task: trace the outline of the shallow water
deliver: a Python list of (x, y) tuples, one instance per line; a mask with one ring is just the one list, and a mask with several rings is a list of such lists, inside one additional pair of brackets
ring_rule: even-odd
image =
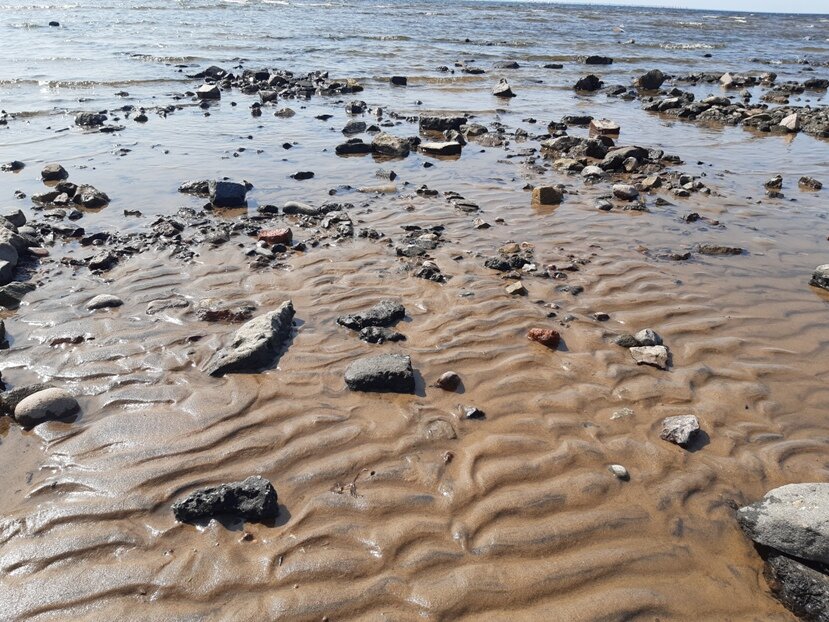
[[(249, 208), (292, 200), (353, 202), (356, 227), (376, 229), (398, 243), (405, 225), (445, 225), (447, 243), (432, 254), (450, 281), (442, 286), (408, 276), (390, 245), (355, 238), (293, 254), (284, 269), (252, 270), (235, 239), (220, 249), (201, 247), (193, 263), (149, 251), (98, 277), (58, 260), (92, 255), (91, 249), (59, 242), (34, 278), (40, 285), (6, 321), (12, 347), (0, 355), (4, 381), (14, 386), (40, 380), (71, 388), (83, 406), (77, 422), (41, 424), (30, 433), (0, 419), (0, 463), (5, 493), (0, 501), (1, 619), (38, 620), (345, 620), (539, 620), (792, 620), (764, 583), (761, 560), (734, 522), (733, 509), (786, 482), (828, 481), (829, 294), (806, 285), (813, 267), (829, 262), (827, 192), (800, 192), (795, 180), (806, 173), (829, 185), (829, 143), (808, 136), (759, 136), (740, 129), (708, 127), (642, 112), (638, 102), (572, 94), (571, 83), (592, 70), (609, 83), (628, 84), (640, 71), (777, 71), (779, 80), (829, 76), (828, 18), (487, 3), (165, 3), (36, 5), (28, 2), (0, 6), (1, 107), (21, 115), (0, 130), (0, 160), (24, 160), (23, 172), (0, 174), (2, 204), (42, 218), (12, 192), (42, 192), (41, 164), (61, 161), (74, 181), (91, 183), (110, 194), (112, 204), (79, 220), (87, 230), (143, 231), (155, 217), (204, 202), (175, 192), (183, 180), (224, 176), (252, 181)], [(469, 144), (457, 161), (415, 155), (393, 163), (334, 156), (349, 97), (279, 102), (298, 112), (291, 120), (248, 113), (254, 97), (228, 92), (209, 114), (192, 105), (106, 135), (73, 127), (73, 112), (180, 103), (169, 95), (198, 85), (185, 76), (214, 63), (231, 69), (239, 58), (246, 67), (276, 67), (358, 78), (367, 89), (355, 97), (410, 117), (429, 111), (463, 111), (538, 135), (550, 120), (582, 112), (620, 122), (620, 143), (659, 147), (684, 159), (675, 169), (701, 175), (716, 194), (679, 199), (645, 213), (595, 210), (594, 200), (609, 190), (511, 156), (539, 144), (531, 139), (492, 149)], [(199, 369), (235, 326), (202, 322), (184, 307), (148, 314), (148, 302), (177, 298), (255, 302), (264, 313), (290, 297), (297, 310), (297, 329), (275, 370), (211, 379)], [(279, 492), (281, 514), (274, 525), (211, 523), (197, 527), (175, 523), (169, 505), (197, 487), (254, 475), (269, 477)], [(482, 265), (506, 241), (531, 242), (540, 265), (584, 261), (566, 282), (586, 288), (578, 297), (556, 291), (561, 282), (528, 277), (526, 298), (509, 297), (500, 276)], [(419, 376), (416, 396), (358, 395), (345, 389), (342, 372), (357, 356), (393, 351), (409, 353)], [(408, 309), (401, 344), (371, 346), (336, 324), (335, 319), (392, 295)], [(657, 329), (673, 354), (670, 372), (638, 366), (610, 337), (645, 327)], [(697, 415), (708, 439), (690, 453), (658, 439), (662, 417), (689, 413)], [(421, 198), (413, 190), (423, 184), (477, 201), (491, 229), (477, 230), (443, 198)], [(702, 242), (742, 246), (744, 255), (660, 261), (660, 250), (685, 251)], [(562, 182), (570, 192), (556, 209), (532, 208), (525, 185)], [(560, 329), (565, 346), (554, 353), (524, 338), (534, 325)], [(488, 73), (478, 76), (438, 73), (435, 67), (473, 58)], [(121, 296), (124, 307), (90, 314), (83, 303), (101, 292)], [(364, 194), (352, 188), (387, 184), (375, 174), (379, 167), (397, 172), (394, 194)], [(427, 386), (449, 368), (463, 376), (461, 395)], [(508, 77), (519, 97), (495, 102), (489, 91), (500, 77)], [(786, 199), (766, 199), (762, 183), (782, 173)], [(586, 68), (575, 59), (584, 53), (613, 56), (614, 65)], [(475, 404), (487, 412), (483, 422), (460, 419), (457, 404)], [(632, 480), (620, 483), (606, 469), (611, 462), (626, 465)], [(824, 93), (807, 93), (791, 103), (826, 104)], [(80, 336), (80, 345), (49, 346), (53, 338)], [(389, 87), (391, 74), (409, 75), (408, 88)], [(519, 70), (492, 70), (498, 60), (518, 60)], [(313, 181), (290, 180), (296, 170), (315, 170)], [(418, 126), (403, 121), (392, 133), (414, 135)], [(600, 310), (612, 318), (600, 324), (590, 317)], [(711, 219), (686, 224), (690, 211)], [(559, 318), (549, 319), (550, 303), (560, 304)], [(542, 69), (547, 62), (564, 62), (563, 70)], [(715, 84), (694, 92), (720, 93)]]

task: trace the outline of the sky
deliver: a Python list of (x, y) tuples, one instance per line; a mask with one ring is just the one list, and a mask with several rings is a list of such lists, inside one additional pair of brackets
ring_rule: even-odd
[(710, 10), (785, 13), (798, 13), (829, 14), (829, 0), (596, 0), (559, 0), (564, 3), (583, 4), (603, 4), (625, 6), (656, 6), (678, 8)]

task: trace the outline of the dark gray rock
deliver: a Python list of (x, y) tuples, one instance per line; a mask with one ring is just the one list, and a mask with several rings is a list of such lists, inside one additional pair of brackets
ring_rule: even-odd
[(415, 392), (415, 381), (410, 356), (397, 354), (388, 354), (359, 359), (350, 364), (345, 372), (345, 381), (348, 388), (354, 391), (407, 393), (411, 394)]
[(449, 130), (453, 130), (460, 131), (461, 127), (468, 122), (467, 117), (461, 116), (421, 116), (419, 119), (419, 128), (421, 131), (442, 132)]
[(18, 307), (24, 296), (35, 289), (35, 285), (29, 282), (22, 282), (16, 281), (0, 286), (0, 306), (10, 309), (14, 309)]
[(386, 299), (379, 302), (366, 311), (358, 314), (350, 314), (338, 317), (337, 323), (347, 328), (354, 330), (360, 330), (367, 327), (385, 327), (393, 325), (404, 318), (405, 314), (405, 309), (403, 305), (393, 300)]
[(829, 577), (825, 566), (811, 565), (771, 550), (766, 556), (765, 577), (773, 593), (784, 605), (801, 619), (807, 622), (829, 622)]
[(183, 193), (199, 195), (205, 195), (209, 194), (209, 190), (210, 180), (191, 180), (183, 183), (178, 187), (178, 192)]
[(371, 144), (373, 153), (378, 155), (387, 157), (404, 158), (409, 155), (411, 147), (408, 140), (383, 132), (374, 137)]
[(77, 187), (76, 191), (73, 198), (73, 202), (87, 208), (95, 208), (102, 207), (108, 204), (110, 200), (107, 194), (88, 184), (84, 184)]
[(279, 350), (289, 338), (292, 328), (292, 321), (295, 313), (291, 300), (285, 302), (277, 309), (248, 321), (237, 330), (230, 345), (217, 351), (204, 368), (212, 376), (219, 376), (233, 372), (252, 372), (272, 364)]
[(824, 564), (829, 564), (829, 483), (802, 483), (787, 485), (771, 490), (759, 501), (739, 509), (737, 513), (737, 519), (744, 532), (756, 543), (770, 547), (791, 556)]
[(584, 63), (588, 65), (609, 65), (613, 63), (613, 59), (609, 57), (593, 55), (584, 58)]
[(220, 515), (233, 515), (252, 521), (260, 522), (276, 517), (279, 512), (276, 491), (271, 483), (260, 476), (252, 476), (240, 482), (236, 482), (200, 489), (173, 504), (172, 509), (176, 520), (183, 522), (191, 522)]
[(360, 339), (369, 343), (374, 343), (381, 344), (387, 342), (395, 342), (407, 340), (404, 334), (386, 327), (369, 326), (360, 330), (359, 337)]
[(335, 153), (338, 155), (364, 155), (372, 152), (372, 145), (363, 141), (362, 139), (354, 138), (340, 144), (335, 147)]
[(49, 385), (38, 383), (36, 384), (28, 385), (16, 387), (0, 394), (0, 412), (7, 415), (12, 415), (15, 409), (20, 402), (27, 397), (34, 394), (50, 388)]
[(67, 179), (69, 175), (63, 166), (57, 163), (49, 164), (44, 167), (41, 172), (41, 177), (43, 181), (58, 181)]
[(660, 88), (666, 79), (665, 75), (658, 68), (647, 72), (639, 77), (636, 82), (637, 86), (645, 90), (656, 90)]
[(407, 86), (407, 78), (403, 76), (392, 76), (390, 79), (390, 84), (397, 86)]
[(246, 194), (247, 190), (244, 184), (228, 181), (219, 181), (211, 180), (208, 185), (208, 193), (211, 204), (217, 207), (237, 207), (245, 205), (246, 201)]
[(85, 112), (78, 114), (75, 118), (75, 124), (84, 127), (95, 127), (103, 125), (106, 122), (107, 118), (106, 114)]
[(578, 80), (574, 86), (575, 91), (592, 92), (599, 90), (603, 83), (598, 77), (592, 74), (590, 74)]
[(501, 79), (498, 85), (494, 87), (492, 92), (494, 96), (505, 98), (511, 98), (516, 96), (507, 80)]
[(687, 446), (694, 438), (697, 434), (700, 428), (699, 423), (696, 417), (692, 415), (679, 415), (665, 418), (662, 423), (662, 428), (660, 434), (660, 438), (683, 447)]
[(205, 100), (217, 100), (221, 99), (221, 92), (218, 86), (206, 84), (199, 87), (196, 91), (196, 95), (198, 99)]
[(18, 209), (3, 216), (5, 219), (15, 227), (21, 227), (25, 225), (27, 221), (26, 217), (22, 210)]
[(829, 264), (823, 264), (825, 265), (818, 266), (813, 273), (811, 278), (809, 284), (813, 286), (829, 290)]
[(346, 135), (350, 135), (362, 133), (366, 131), (367, 126), (364, 121), (355, 120), (351, 120), (346, 123), (341, 132)]
[(16, 172), (21, 170), (25, 167), (25, 163), (18, 160), (14, 160), (0, 165), (0, 170), (4, 172)]

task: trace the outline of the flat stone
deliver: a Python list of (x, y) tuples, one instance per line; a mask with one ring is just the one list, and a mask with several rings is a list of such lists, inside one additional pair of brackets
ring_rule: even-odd
[(698, 419), (692, 415), (669, 416), (663, 420), (660, 434), (660, 438), (683, 447), (687, 446), (693, 439), (700, 429)]
[(347, 328), (354, 330), (360, 330), (366, 327), (373, 326), (379, 327), (390, 326), (403, 319), (405, 315), (405, 309), (403, 305), (393, 300), (386, 299), (379, 302), (366, 311), (356, 314), (349, 314), (338, 317), (337, 323)]
[(737, 513), (737, 519), (744, 532), (756, 543), (773, 548), (788, 555), (829, 565), (829, 483), (800, 483), (786, 485), (769, 491), (761, 500), (739, 509)]
[(118, 307), (124, 304), (122, 299), (116, 296), (108, 294), (103, 294), (96, 296), (86, 303), (86, 308), (89, 310), (96, 310), (106, 308)]
[(456, 372), (448, 371), (441, 375), (435, 383), (435, 387), (448, 391), (455, 391), (461, 385), (461, 378)]
[(252, 372), (272, 364), (279, 350), (291, 335), (292, 322), (295, 312), (292, 303), (289, 299), (275, 310), (248, 321), (237, 330), (230, 345), (217, 351), (205, 366), (204, 370), (212, 376), (221, 376), (228, 373)]
[(628, 471), (623, 465), (617, 464), (612, 464), (608, 466), (608, 470), (615, 476), (619, 479), (623, 481), (627, 481), (631, 478)]
[(14, 417), (16, 421), (25, 427), (31, 427), (46, 421), (64, 419), (73, 415), (79, 411), (79, 405), (76, 399), (65, 390), (56, 388), (48, 388), (30, 395), (21, 400), (14, 409)]
[(345, 383), (351, 391), (405, 393), (410, 394), (415, 393), (415, 380), (410, 358), (406, 355), (396, 354), (386, 354), (359, 359), (350, 364), (345, 372)]
[(383, 132), (374, 137), (371, 144), (373, 153), (382, 156), (403, 158), (409, 155), (410, 151), (410, 144), (408, 140)]
[(292, 230), (289, 228), (279, 228), (275, 229), (261, 230), (258, 235), (258, 239), (268, 244), (289, 244), (292, 240)]
[(629, 351), (636, 362), (641, 365), (643, 364), (653, 366), (665, 370), (668, 368), (668, 351), (666, 346), (644, 346), (632, 347)]
[(233, 515), (252, 521), (262, 521), (276, 517), (279, 512), (276, 491), (270, 481), (258, 476), (252, 476), (240, 482), (236, 482), (200, 489), (173, 504), (172, 509), (176, 520), (183, 522), (190, 522), (219, 515)]
[(246, 205), (246, 195), (247, 189), (245, 185), (240, 183), (228, 181), (219, 181), (211, 180), (208, 184), (208, 193), (211, 204), (217, 207), (236, 207)]
[(532, 341), (539, 343), (551, 349), (555, 349), (559, 346), (560, 340), (560, 334), (556, 331), (552, 329), (538, 328), (532, 328), (527, 333), (527, 338)]
[(462, 144), (455, 142), (423, 142), (419, 147), (420, 151), (426, 154), (433, 155), (449, 156), (460, 155), (462, 151)]
[(512, 90), (507, 80), (503, 79), (494, 87), (492, 92), (494, 96), (505, 98), (511, 98), (516, 96)]

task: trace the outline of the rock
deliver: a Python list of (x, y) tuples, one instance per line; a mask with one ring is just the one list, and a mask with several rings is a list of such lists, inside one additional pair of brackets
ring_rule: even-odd
[(219, 181), (211, 180), (208, 184), (208, 193), (211, 204), (216, 207), (238, 207), (246, 204), (246, 195), (247, 189), (244, 184), (227, 181)]
[(35, 289), (35, 285), (29, 282), (22, 282), (16, 281), (0, 286), (0, 306), (10, 309), (17, 308), (25, 295)]
[(498, 61), (493, 64), (493, 68), (498, 69), (516, 69), (520, 68), (519, 62), (511, 61)]
[(425, 142), (420, 144), (419, 148), (421, 152), (431, 155), (450, 156), (460, 155), (462, 151), (462, 145), (456, 142)]
[(19, 402), (33, 394), (43, 391), (50, 388), (47, 384), (37, 383), (32, 385), (26, 385), (13, 388), (0, 394), (0, 412), (7, 415), (12, 415)]
[(551, 349), (557, 349), (560, 343), (560, 334), (556, 331), (552, 329), (536, 328), (532, 328), (527, 333), (527, 337), (529, 340), (537, 342)]
[(273, 90), (261, 90), (258, 92), (260, 99), (261, 103), (270, 103), (277, 102), (278, 98), (278, 92)]
[(507, 294), (513, 295), (526, 296), (528, 292), (521, 281), (517, 281), (512, 283), (505, 288)]
[(666, 79), (665, 75), (658, 69), (654, 69), (647, 72), (639, 77), (636, 81), (636, 85), (643, 90), (656, 90), (660, 88)]
[(195, 89), (196, 97), (201, 100), (219, 100), (221, 97), (221, 92), (218, 86), (214, 85), (205, 84)]
[(608, 466), (608, 470), (615, 476), (619, 479), (623, 481), (629, 481), (630, 477), (628, 470), (624, 466), (617, 464), (612, 464)]
[(468, 405), (459, 405), (459, 410), (462, 418), (466, 419), (477, 420), (481, 420), (486, 418), (486, 415), (484, 411), (474, 406)]
[(405, 318), (405, 309), (403, 305), (393, 300), (386, 299), (379, 302), (363, 313), (355, 314), (350, 314), (338, 317), (337, 323), (352, 330), (360, 330), (366, 327), (372, 326), (381, 327), (390, 326)]
[(593, 92), (599, 90), (603, 84), (597, 76), (591, 74), (578, 80), (574, 86), (574, 91)]
[(260, 231), (258, 235), (258, 239), (268, 244), (289, 244), (292, 240), (292, 230), (289, 228), (279, 228), (275, 229), (272, 229)]
[(829, 290), (829, 264), (823, 264), (825, 265), (818, 266), (813, 273), (811, 278), (809, 284), (813, 286)]
[(771, 550), (765, 556), (765, 577), (775, 596), (789, 609), (805, 622), (829, 622), (829, 576), (824, 565), (821, 571), (797, 560)]
[(345, 372), (345, 382), (349, 389), (353, 391), (406, 393), (411, 394), (415, 392), (415, 380), (410, 358), (408, 355), (388, 354), (359, 359), (350, 364)]
[(697, 249), (700, 254), (713, 256), (724, 255), (741, 255), (744, 251), (744, 249), (737, 247), (724, 246), (707, 243), (704, 243), (699, 245)]
[(335, 153), (338, 155), (364, 155), (372, 152), (372, 145), (364, 142), (363, 139), (355, 138), (347, 141), (335, 147)]
[(73, 396), (64, 390), (56, 388), (48, 388), (32, 394), (20, 400), (14, 409), (14, 419), (24, 427), (32, 427), (46, 421), (64, 419), (77, 413), (79, 409), (79, 404)]
[(27, 221), (25, 214), (19, 209), (12, 212), (6, 214), (1, 217), (7, 221), (15, 227), (24, 227)]
[(242, 325), (234, 334), (232, 342), (226, 347), (217, 351), (206, 364), (204, 370), (212, 376), (221, 376), (228, 373), (235, 373), (251, 372), (272, 364), (279, 350), (290, 337), (295, 313), (292, 303), (289, 299), (275, 310), (255, 318)]
[(102, 294), (97, 296), (96, 296), (86, 303), (86, 308), (89, 310), (96, 310), (106, 308), (112, 308), (124, 305), (123, 300), (116, 296), (108, 294)]
[(561, 189), (555, 186), (536, 186), (532, 192), (532, 202), (538, 205), (559, 205), (563, 200), (563, 193)]
[(616, 123), (607, 119), (591, 119), (589, 126), (590, 135), (618, 135), (620, 132), (620, 126)]
[(615, 184), (612, 188), (613, 195), (617, 198), (629, 201), (635, 200), (639, 196), (639, 192), (634, 185), (626, 184)]
[(506, 79), (501, 79), (498, 85), (494, 87), (492, 92), (494, 96), (505, 98), (511, 98), (516, 96)]
[(392, 329), (383, 327), (370, 326), (360, 330), (359, 337), (362, 341), (380, 344), (387, 342), (397, 342), (406, 340), (406, 336)]
[(801, 483), (787, 485), (771, 490), (759, 501), (739, 509), (737, 513), (737, 519), (744, 532), (756, 543), (770, 547), (791, 556), (824, 564), (829, 564), (829, 483)]
[(783, 183), (783, 179), (781, 175), (777, 175), (764, 182), (764, 186), (768, 189), (778, 189), (782, 188)]
[(371, 144), (373, 152), (378, 155), (389, 157), (404, 158), (408, 156), (410, 152), (410, 144), (408, 140), (383, 132), (374, 137)]
[(258, 476), (252, 476), (243, 481), (230, 483), (198, 490), (172, 505), (172, 509), (176, 520), (182, 522), (190, 522), (219, 515), (233, 515), (252, 521), (263, 521), (276, 517), (279, 512), (276, 491), (270, 481)]
[(73, 202), (87, 208), (93, 209), (107, 205), (111, 201), (107, 194), (88, 184), (84, 184), (77, 187), (76, 191), (73, 198)]
[(113, 267), (118, 262), (118, 257), (107, 251), (102, 251), (91, 258), (87, 264), (90, 270), (107, 270)]
[(657, 346), (640, 346), (630, 348), (630, 352), (635, 361), (640, 365), (644, 364), (656, 367), (665, 370), (668, 368), (668, 349), (664, 346), (659, 345)]
[(450, 130), (460, 131), (462, 126), (468, 122), (467, 117), (459, 116), (421, 116), (419, 119), (419, 127), (420, 131), (437, 132), (442, 132)]
[(397, 86), (407, 86), (407, 78), (403, 76), (392, 76), (390, 79), (390, 84)]
[(663, 420), (660, 434), (660, 438), (683, 447), (687, 446), (694, 438), (700, 429), (699, 423), (696, 417), (692, 415), (669, 416)]
[(347, 114), (362, 114), (367, 110), (367, 106), (366, 102), (359, 100), (354, 100), (354, 101), (347, 103), (345, 107)]
[(346, 135), (350, 135), (362, 133), (366, 131), (367, 126), (364, 121), (354, 120), (349, 120), (343, 128), (341, 132)]
[(451, 371), (447, 371), (439, 377), (434, 386), (446, 391), (456, 391), (461, 383), (461, 377), (455, 372)]
[(584, 59), (584, 63), (588, 65), (609, 65), (613, 63), (613, 59), (609, 57), (592, 55), (588, 56)]
[(49, 164), (44, 167), (41, 172), (41, 178), (45, 181), (58, 181), (67, 179), (69, 175), (63, 166), (57, 163)]
[(662, 345), (663, 341), (660, 335), (651, 329), (648, 328), (638, 331), (634, 336), (637, 346), (653, 346)]
[(800, 130), (800, 121), (799, 116), (796, 112), (785, 117), (780, 121), (779, 125), (785, 129), (789, 132), (796, 132)]
[(107, 118), (106, 114), (85, 112), (78, 114), (75, 118), (75, 124), (84, 127), (95, 127), (103, 125), (106, 122)]
[(0, 165), (0, 169), (4, 172), (16, 172), (21, 170), (26, 167), (24, 162), (16, 160), (14, 160)]
[(802, 176), (799, 180), (798, 183), (800, 187), (805, 189), (812, 190), (816, 191), (822, 189), (822, 183), (815, 178), (806, 176)]
[(301, 181), (313, 178), (316, 174), (312, 171), (299, 171), (290, 175), (291, 178)]
[[(209, 298), (198, 301), (194, 309), (198, 320), (212, 322), (241, 322), (249, 320), (256, 309), (256, 305), (251, 302), (238, 302), (234, 303)], [(186, 299), (175, 299), (168, 301), (156, 301), (152, 308), (148, 307), (147, 314), (153, 314), (165, 308), (184, 308), (190, 305)]]
[(183, 193), (201, 195), (205, 195), (209, 194), (210, 180), (191, 180), (183, 183), (178, 187), (178, 192)]

